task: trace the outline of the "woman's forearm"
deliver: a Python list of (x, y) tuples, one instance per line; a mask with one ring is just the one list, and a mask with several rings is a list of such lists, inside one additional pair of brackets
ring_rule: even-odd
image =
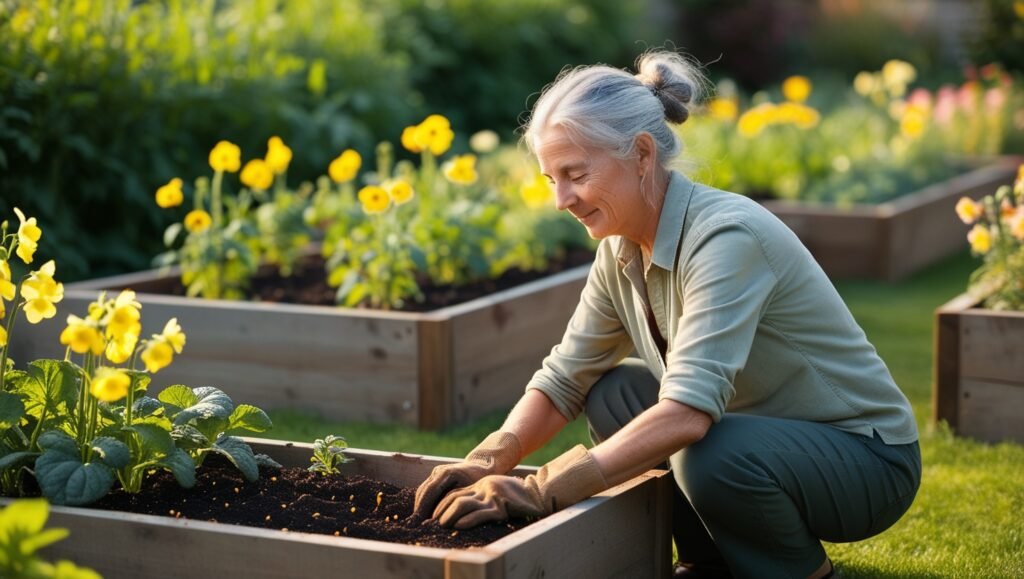
[(700, 440), (712, 424), (710, 415), (686, 405), (665, 399), (645, 411), (612, 436), (590, 451), (609, 484), (614, 485), (624, 482), (663, 462), (672, 454)]
[(522, 449), (520, 460), (541, 447), (563, 428), (569, 422), (557, 409), (548, 397), (538, 390), (528, 390), (515, 406), (507, 417), (501, 430), (516, 434)]

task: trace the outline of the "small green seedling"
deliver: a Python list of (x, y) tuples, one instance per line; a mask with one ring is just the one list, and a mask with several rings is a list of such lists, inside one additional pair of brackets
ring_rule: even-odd
[(346, 441), (343, 437), (332, 435), (328, 435), (325, 439), (315, 439), (313, 455), (310, 460), (313, 464), (307, 469), (311, 472), (318, 472), (325, 475), (332, 474), (340, 474), (339, 465), (353, 461), (344, 455), (344, 451), (348, 446)]

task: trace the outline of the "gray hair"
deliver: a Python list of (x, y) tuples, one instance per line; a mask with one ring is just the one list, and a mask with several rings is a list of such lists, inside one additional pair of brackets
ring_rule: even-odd
[(565, 70), (543, 91), (523, 129), (524, 140), (532, 152), (536, 152), (537, 138), (549, 127), (562, 126), (574, 140), (609, 151), (615, 158), (626, 159), (633, 156), (636, 137), (645, 132), (651, 135), (657, 147), (658, 162), (664, 166), (681, 153), (683, 145), (668, 123), (681, 124), (689, 117), (688, 104), (694, 101), (707, 82), (696, 66), (675, 52), (653, 51), (641, 55), (637, 62), (638, 73), (634, 75), (626, 71), (603, 65), (584, 66)]

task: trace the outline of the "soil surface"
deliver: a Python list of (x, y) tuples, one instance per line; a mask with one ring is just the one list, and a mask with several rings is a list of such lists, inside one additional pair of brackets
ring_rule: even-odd
[(260, 479), (250, 483), (222, 457), (209, 456), (197, 473), (197, 485), (191, 489), (182, 489), (168, 472), (162, 470), (147, 480), (141, 493), (132, 495), (117, 489), (89, 508), (94, 508), (282, 530), (350, 537), (441, 548), (465, 548), (485, 545), (527, 525), (528, 521), (520, 520), (484, 525), (473, 529), (457, 531), (445, 528), (432, 521), (425, 523), (411, 518), (415, 488), (402, 488), (362, 476), (324, 476), (301, 468), (261, 469)]
[[(283, 277), (272, 268), (264, 268), (251, 279), (248, 300), (267, 302), (335, 306), (336, 289), (327, 284), (324, 260), (318, 254), (300, 258), (291, 276)], [(431, 285), (427, 279), (417, 280), (425, 298), (421, 303), (411, 300), (400, 310), (414, 312), (428, 311), (465, 302), (578, 266), (591, 263), (594, 257), (593, 251), (586, 249), (573, 249), (562, 259), (552, 261), (548, 269), (539, 271), (509, 270), (497, 279), (480, 281), (460, 286), (444, 285)], [(185, 291), (179, 279), (175, 279), (173, 287), (169, 293), (173, 295), (184, 295)]]

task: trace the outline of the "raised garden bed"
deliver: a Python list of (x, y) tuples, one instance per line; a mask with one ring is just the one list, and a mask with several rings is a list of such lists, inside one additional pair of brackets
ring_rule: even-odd
[(64, 351), (58, 340), (67, 313), (83, 314), (100, 290), (134, 289), (144, 307), (143, 335), (160, 332), (154, 321), (177, 317), (189, 340), (181, 361), (155, 375), (153, 385), (158, 388), (174, 384), (214, 385), (264, 409), (292, 408), (313, 412), (331, 420), (397, 423), (433, 430), (470, 420), (498, 409), (511, 407), (520, 397), (527, 382), (562, 335), (578, 301), (589, 270), (588, 264), (473, 300), (428, 312), (395, 312), (263, 302), (239, 302), (188, 298), (171, 294), (178, 278), (152, 271), (68, 284), (55, 322), (21, 326), (10, 349), (15, 359), (62, 358)]
[(976, 301), (965, 294), (940, 307), (935, 313), (935, 379), (933, 391), (934, 420), (946, 420), (956, 433), (989, 442), (1009, 440), (1024, 443), (1024, 355), (1020, 354), (1024, 340), (1024, 312), (1000, 312), (977, 307)]
[(963, 195), (978, 199), (994, 190), (1000, 185), (1011, 183), (1021, 160), (1013, 158), (1001, 158), (987, 165), (888, 202), (876, 205), (856, 205), (846, 209), (797, 202), (770, 200), (762, 203), (793, 230), (831, 278), (862, 278), (892, 281), (903, 279), (926, 266), (962, 250), (967, 228), (958, 218), (954, 209), (957, 202)]
[[(485, 546), (466, 549), (446, 549), (231, 525), (178, 518), (69, 507), (53, 507), (49, 526), (69, 528), (71, 537), (45, 550), (44, 557), (69, 559), (97, 570), (108, 579), (147, 577), (208, 577), (249, 579), (340, 576), (422, 578), (609, 577), (663, 577), (669, 575), (671, 552), (669, 526), (671, 481), (666, 471), (652, 471), (522, 528)], [(432, 467), (451, 459), (351, 450), (346, 453), (357, 460), (343, 467), (345, 474), (368, 477), (412, 488), (427, 477)], [(285, 466), (307, 466), (311, 455), (311, 445), (249, 439), (255, 451), (269, 454)]]

